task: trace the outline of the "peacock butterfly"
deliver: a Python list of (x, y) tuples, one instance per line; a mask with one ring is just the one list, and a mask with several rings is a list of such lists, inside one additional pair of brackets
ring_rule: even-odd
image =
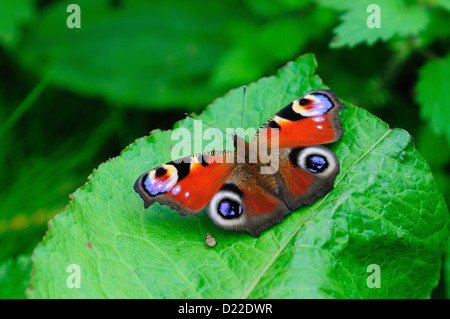
[[(249, 143), (236, 135), (233, 136), (235, 150), (208, 151), (163, 164), (141, 175), (134, 184), (134, 188), (143, 200), (146, 209), (155, 202), (174, 208), (182, 215), (198, 214), (206, 207), (208, 215), (215, 225), (226, 230), (246, 231), (256, 237), (264, 230), (283, 219), (283, 217), (305, 204), (310, 204), (333, 188), (333, 182), (339, 170), (339, 163), (334, 153), (322, 145), (338, 141), (343, 133), (339, 120), (339, 110), (345, 108), (333, 91), (323, 89), (310, 92), (295, 100), (282, 109), (261, 126)], [(257, 146), (265, 145), (271, 155), (275, 155), (278, 160), (277, 168), (267, 173), (261, 173), (268, 165), (260, 159)], [(244, 152), (238, 151), (239, 145), (244, 147)]]

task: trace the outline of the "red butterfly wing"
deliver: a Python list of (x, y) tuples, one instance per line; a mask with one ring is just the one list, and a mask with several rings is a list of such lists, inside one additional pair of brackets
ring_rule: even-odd
[(316, 145), (331, 143), (339, 140), (343, 133), (339, 121), (338, 111), (345, 107), (331, 90), (318, 90), (309, 93), (295, 100), (277, 113), (260, 128), (251, 142), (259, 142), (267, 140), (271, 145), (272, 136), (270, 128), (278, 129), (279, 147), (281, 148)]
[(251, 166), (247, 164), (237, 164), (229, 178), (215, 195), (207, 207), (208, 215), (217, 226), (227, 230), (247, 231), (256, 237), (265, 229), (276, 223), (280, 222), (282, 218), (290, 212), (285, 203), (277, 196), (275, 188), (266, 187), (270, 185), (276, 186), (276, 180), (274, 175), (269, 175), (261, 176), (257, 165)]
[(209, 152), (184, 158), (164, 164), (145, 173), (139, 177), (135, 184), (134, 188), (144, 201), (146, 208), (155, 202), (172, 207), (177, 210), (183, 215), (199, 213), (209, 203), (211, 199), (218, 191), (231, 172), (234, 163), (226, 163), (227, 156), (234, 156), (234, 151), (224, 151), (223, 154)]
[(334, 180), (340, 169), (339, 163), (334, 153), (330, 150), (322, 146), (311, 146), (307, 147), (287, 148), (280, 150), (280, 158), (279, 169), (276, 175), (280, 189), (280, 196), (291, 210), (295, 210), (305, 204), (311, 204), (317, 199), (332, 189)]

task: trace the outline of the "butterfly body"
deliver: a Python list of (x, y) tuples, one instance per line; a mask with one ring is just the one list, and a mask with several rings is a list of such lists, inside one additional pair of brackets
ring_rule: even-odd
[[(206, 152), (179, 159), (159, 166), (143, 174), (137, 179), (134, 188), (144, 201), (145, 208), (156, 202), (169, 206), (184, 215), (199, 214), (205, 207), (209, 217), (215, 225), (227, 230), (247, 231), (256, 237), (265, 229), (281, 221), (283, 217), (305, 204), (311, 204), (318, 198), (333, 188), (333, 181), (339, 170), (339, 163), (334, 153), (322, 145), (337, 141), (343, 133), (339, 121), (338, 111), (344, 107), (331, 90), (317, 90), (298, 98), (268, 120), (257, 132), (250, 143), (234, 135), (235, 150), (222, 150)], [(271, 158), (271, 162), (267, 162), (267, 156)], [(261, 153), (261, 146), (266, 152)]]

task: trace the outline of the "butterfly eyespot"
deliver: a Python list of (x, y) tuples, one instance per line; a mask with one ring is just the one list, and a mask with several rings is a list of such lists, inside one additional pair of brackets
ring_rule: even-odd
[(310, 172), (315, 173), (320, 173), (324, 171), (325, 171), (328, 166), (328, 164), (327, 159), (323, 156), (315, 154), (313, 154), (306, 157), (305, 166)]
[(336, 157), (333, 152), (326, 148), (321, 146), (312, 146), (310, 147), (304, 147), (296, 148), (292, 149), (289, 155), (289, 159), (293, 165), (306, 170), (314, 174), (327, 175), (331, 174), (338, 169), (338, 162)]
[(162, 167), (157, 168), (155, 171), (155, 177), (159, 177), (163, 176), (167, 173), (167, 169), (165, 169), (165, 168), (161, 166)]
[(214, 195), (211, 201), (208, 205), (207, 210), (209, 218), (218, 226), (223, 228), (228, 229), (235, 227), (237, 222), (238, 223), (241, 221), (244, 215), (244, 207), (242, 199), (243, 192), (234, 184), (225, 184), (219, 192)]
[(177, 183), (178, 179), (178, 172), (176, 168), (172, 165), (165, 164), (149, 172), (143, 180), (143, 188), (147, 191), (149, 195), (154, 196), (168, 191)]
[(309, 94), (297, 100), (295, 100), (292, 107), (294, 111), (304, 117), (310, 117), (315, 116), (322, 115), (328, 112), (333, 106), (333, 104), (327, 96), (319, 93)]
[(299, 101), (299, 103), (301, 106), (305, 106), (309, 104), (311, 101), (311, 100), (305, 98), (301, 98)]
[(236, 201), (232, 199), (228, 198), (223, 198), (219, 203), (217, 209), (218, 212), (223, 218), (228, 219), (239, 217), (242, 213), (243, 210), (241, 204)]

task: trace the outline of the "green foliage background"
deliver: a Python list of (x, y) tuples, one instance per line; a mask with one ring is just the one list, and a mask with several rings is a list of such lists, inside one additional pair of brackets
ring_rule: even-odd
[[(81, 29), (67, 29), (66, 24), (68, 3), (59, 1), (8, 0), (0, 2), (0, 181), (0, 298), (22, 298), (30, 279), (31, 266), (30, 255), (46, 231), (48, 221), (66, 206), (70, 194), (85, 183), (87, 176), (101, 163), (117, 155), (130, 143), (154, 129), (169, 129), (188, 112), (200, 112), (215, 99), (231, 89), (275, 73), (277, 69), (306, 52), (313, 52), (318, 62), (317, 74), (342, 99), (366, 109), (389, 124), (407, 130), (415, 139), (415, 145), (429, 164), (438, 184), (448, 203), (450, 198), (450, 104), (447, 94), (450, 81), (450, 25), (450, 0), (381, 0), (377, 1), (323, 0), (169, 1), (119, 0), (73, 1), (81, 7)], [(441, 282), (432, 295), (437, 298), (450, 297), (450, 254), (446, 254)], [(382, 29), (370, 29), (363, 27), (369, 14), (365, 10), (370, 3), (380, 4)]]

